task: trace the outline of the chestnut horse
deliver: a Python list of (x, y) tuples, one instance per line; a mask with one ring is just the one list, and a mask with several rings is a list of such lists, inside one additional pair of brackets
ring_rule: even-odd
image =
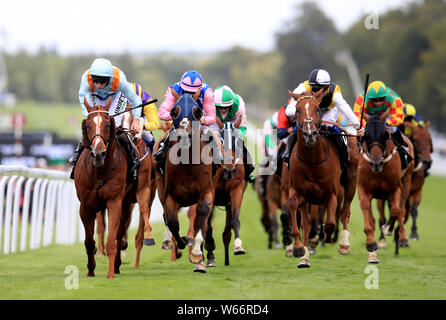
[[(179, 231), (178, 211), (182, 207), (186, 207), (197, 204), (197, 215), (198, 223), (196, 227), (197, 232), (194, 241), (194, 246), (189, 257), (191, 262), (196, 264), (194, 271), (206, 273), (202, 248), (207, 226), (207, 220), (213, 207), (215, 189), (212, 169), (213, 165), (208, 152), (212, 150), (201, 138), (202, 131), (195, 127), (202, 115), (202, 111), (196, 102), (199, 96), (199, 91), (193, 96), (186, 93), (179, 97), (171, 111), (175, 131), (171, 146), (168, 151), (166, 160), (163, 170), (166, 176), (162, 177), (161, 172), (155, 171), (159, 197), (164, 209), (164, 219), (166, 225), (173, 236), (174, 248), (184, 249), (188, 242), (188, 238), (180, 236)], [(160, 139), (156, 142), (154, 150), (158, 150)], [(175, 139), (180, 141), (176, 143)]]
[(125, 221), (130, 213), (131, 199), (126, 189), (127, 164), (125, 150), (117, 143), (114, 119), (107, 115), (111, 100), (110, 98), (105, 107), (99, 106), (91, 107), (85, 98), (84, 103), (88, 112), (88, 117), (82, 121), (83, 144), (86, 146), (79, 158), (79, 163), (74, 172), (74, 179), (77, 195), (80, 202), (80, 216), (85, 229), (85, 243), (88, 259), (88, 276), (95, 276), (94, 270), (96, 265), (94, 255), (96, 250), (94, 238), (94, 227), (97, 212), (104, 212), (107, 208), (108, 216), (108, 238), (106, 244), (106, 249), (109, 261), (109, 267), (107, 278), (114, 278), (116, 273), (120, 273), (121, 258), (120, 253), (122, 240), (125, 233)]
[[(358, 167), (358, 195), (364, 218), (364, 231), (366, 235), (366, 248), (369, 253), (368, 263), (378, 263), (379, 259), (376, 253), (378, 246), (374, 237), (375, 225), (375, 220), (371, 208), (371, 202), (372, 198), (388, 200), (391, 206), (389, 222), (382, 227), (383, 232), (387, 235), (392, 234), (396, 220), (398, 220), (398, 240), (396, 246), (408, 246), (408, 238), (404, 227), (405, 209), (405, 204), (409, 195), (413, 168), (413, 161), (409, 163), (406, 169), (402, 170), (401, 165), (400, 157), (396, 146), (390, 137), (390, 132), (386, 130), (384, 120), (387, 115), (385, 112), (381, 117), (375, 116), (370, 116), (365, 129), (365, 134), (361, 141), (361, 156)], [(409, 153), (413, 158), (413, 145), (406, 136), (404, 138), (409, 147)]]
[[(140, 215), (140, 219), (137, 232), (135, 238), (136, 255), (135, 262), (135, 268), (138, 268), (140, 263), (140, 255), (143, 245), (151, 246), (155, 244), (151, 231), (152, 229), (149, 222), (151, 208), (156, 192), (156, 187), (154, 173), (152, 170), (152, 158), (150, 150), (141, 137), (136, 137), (133, 132), (129, 131), (130, 124), (133, 119), (131, 111), (124, 113), (122, 121), (122, 126), (121, 131), (127, 131), (130, 138), (137, 141), (135, 145), (139, 153), (141, 165), (138, 170), (138, 177), (136, 190), (131, 190), (137, 194), (134, 194), (139, 207)], [(104, 212), (99, 212), (97, 216), (98, 254), (98, 256), (104, 255), (104, 235), (105, 227)], [(127, 232), (122, 240), (123, 244), (121, 250), (127, 249)], [(125, 223), (125, 230), (127, 230), (131, 220), (131, 213)], [(133, 209), (134, 205), (133, 202), (130, 208), (130, 213)], [(132, 108), (128, 104), (127, 109)]]
[[(405, 222), (406, 222), (410, 213), (412, 219), (412, 223), (410, 239), (414, 240), (418, 240), (419, 236), (417, 232), (417, 226), (416, 222), (418, 215), (418, 207), (421, 201), (422, 195), (422, 189), (425, 179), (425, 171), (431, 167), (432, 161), (431, 154), (433, 151), (432, 139), (429, 130), (430, 123), (429, 121), (423, 126), (416, 126), (407, 121), (403, 124), (411, 129), (411, 134), (409, 138), (413, 144), (415, 156), (414, 161), (415, 161), (410, 190), (409, 197), (406, 203), (406, 213)], [(385, 224), (384, 200), (378, 200), (378, 209), (380, 213), (380, 225)], [(382, 232), (378, 244), (379, 248), (386, 248), (386, 241)]]
[[(216, 176), (214, 206), (224, 206), (226, 210), (226, 222), (223, 234), (223, 239), (225, 251), (225, 265), (229, 266), (229, 245), (231, 238), (231, 228), (234, 232), (234, 255), (240, 255), (245, 254), (239, 234), (240, 230), (240, 219), (239, 219), (243, 198), (247, 185), (244, 179), (245, 174), (243, 161), (244, 157), (243, 152), (243, 140), (238, 135), (237, 130), (232, 123), (226, 121), (220, 135), (224, 138), (224, 165), (218, 171)], [(208, 220), (207, 232), (205, 239), (205, 247), (207, 251), (207, 267), (216, 267), (215, 260), (213, 251), (215, 250), (215, 242), (212, 235), (213, 228), (211, 223), (214, 211), (213, 209)]]
[[(335, 228), (335, 214), (338, 203), (338, 198), (341, 170), (337, 152), (328, 140), (320, 134), (321, 119), (319, 105), (321, 97), (307, 93), (300, 95), (287, 91), (297, 101), (296, 108), (296, 116), (298, 127), (297, 142), (292, 152), (290, 160), (289, 191), (288, 208), (291, 216), (292, 234), (294, 240), (293, 255), (300, 258), (298, 268), (310, 268), (308, 245), (308, 239), (310, 224), (308, 210), (313, 211), (320, 205), (324, 205), (327, 210), (327, 214), (324, 227), (325, 239), (330, 238)], [(298, 216), (300, 216), (303, 233), (303, 243), (301, 242), (298, 224)], [(301, 214), (296, 214), (301, 207)], [(309, 205), (314, 207), (308, 209)]]

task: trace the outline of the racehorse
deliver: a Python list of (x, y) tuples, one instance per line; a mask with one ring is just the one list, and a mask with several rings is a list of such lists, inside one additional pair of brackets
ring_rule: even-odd
[[(212, 161), (208, 161), (210, 148), (202, 138), (202, 131), (194, 127), (203, 114), (196, 101), (199, 96), (200, 90), (193, 97), (189, 94), (177, 95), (175, 104), (171, 111), (171, 115), (173, 120), (174, 130), (171, 147), (167, 150), (167, 157), (163, 168), (164, 178), (159, 170), (156, 171), (158, 192), (160, 200), (163, 205), (165, 224), (173, 235), (174, 248), (184, 249), (188, 242), (188, 237), (181, 237), (179, 233), (178, 210), (182, 207), (186, 207), (197, 204), (197, 221), (196, 228), (197, 232), (194, 241), (194, 247), (191, 252), (189, 258), (191, 262), (197, 264), (193, 271), (200, 272), (206, 272), (203, 258), (202, 246), (207, 227), (207, 220), (213, 207), (215, 189), (213, 180)], [(154, 151), (158, 149), (161, 139), (157, 140)]]
[[(234, 255), (240, 255), (245, 254), (239, 234), (240, 228), (240, 222), (239, 218), (242, 204), (243, 197), (247, 184), (244, 179), (245, 174), (243, 160), (243, 140), (238, 137), (237, 130), (232, 123), (226, 121), (220, 135), (224, 138), (224, 164), (216, 175), (215, 191), (214, 206), (224, 206), (226, 210), (226, 222), (223, 234), (223, 239), (225, 250), (225, 265), (229, 266), (229, 245), (231, 238), (231, 228), (234, 232)], [(205, 247), (207, 251), (207, 262), (206, 267), (216, 267), (215, 260), (213, 251), (215, 250), (215, 242), (212, 235), (213, 228), (211, 223), (214, 212), (214, 208), (208, 220), (207, 231), (205, 239)]]
[[(381, 117), (377, 116), (370, 116), (365, 129), (365, 134), (361, 140), (361, 156), (358, 167), (358, 195), (364, 218), (364, 231), (366, 235), (366, 248), (369, 253), (368, 263), (378, 263), (379, 259), (376, 253), (378, 246), (374, 237), (375, 221), (371, 208), (371, 201), (373, 198), (378, 199), (387, 199), (391, 205), (389, 222), (383, 225), (382, 229), (385, 235), (392, 234), (396, 220), (398, 220), (398, 230), (395, 236), (399, 239), (396, 244), (396, 249), (399, 246), (408, 246), (408, 241), (406, 232), (404, 227), (405, 209), (405, 203), (409, 195), (413, 168), (413, 162), (409, 163), (406, 169), (402, 170), (401, 165), (400, 157), (396, 146), (392, 140), (389, 131), (386, 130), (384, 121), (388, 114), (384, 113)], [(413, 145), (406, 136), (404, 138), (409, 147), (409, 153), (413, 158)]]
[(85, 98), (84, 103), (88, 112), (87, 118), (83, 120), (82, 127), (83, 143), (86, 147), (81, 154), (74, 172), (74, 179), (77, 195), (80, 202), (80, 216), (85, 229), (85, 243), (88, 259), (88, 276), (95, 276), (94, 270), (96, 265), (94, 256), (95, 252), (94, 229), (97, 212), (108, 212), (108, 238), (106, 244), (106, 249), (109, 261), (109, 267), (107, 278), (114, 278), (116, 273), (120, 273), (119, 269), (121, 264), (120, 252), (122, 239), (125, 233), (124, 225), (127, 218), (130, 213), (131, 197), (126, 189), (127, 164), (125, 152), (117, 142), (114, 119), (108, 116), (108, 110), (111, 103), (110, 98), (105, 107), (99, 106), (90, 106)]
[[(140, 255), (143, 245), (151, 246), (155, 244), (151, 231), (152, 229), (149, 222), (151, 207), (155, 196), (156, 186), (154, 176), (154, 171), (152, 171), (152, 159), (150, 150), (141, 137), (136, 137), (136, 145), (140, 158), (141, 166), (139, 167), (137, 184), (136, 188), (127, 192), (133, 192), (139, 207), (140, 215), (140, 219), (137, 232), (135, 238), (136, 255), (135, 262), (135, 267), (138, 268), (140, 263)], [(98, 255), (104, 255), (104, 239), (105, 223), (103, 213), (97, 213), (97, 219), (98, 251)], [(135, 134), (129, 131), (130, 124), (133, 119), (131, 111), (129, 111), (124, 114), (122, 121), (122, 128), (118, 129), (124, 134), (129, 134), (130, 139), (135, 139)], [(122, 240), (122, 244), (121, 250), (127, 249), (127, 230), (131, 220), (131, 213), (125, 223), (125, 228), (126, 232)], [(129, 211), (133, 211), (134, 204), (132, 203)], [(131, 105), (127, 105), (127, 110), (130, 110)]]
[[(408, 126), (411, 130), (410, 141), (413, 143), (415, 156), (414, 161), (414, 168), (412, 176), (411, 186), (409, 196), (405, 206), (406, 210), (405, 222), (406, 222), (410, 213), (412, 219), (412, 223), (410, 239), (414, 240), (418, 240), (419, 236), (417, 232), (417, 226), (416, 222), (418, 215), (418, 207), (421, 201), (422, 195), (422, 189), (425, 179), (425, 170), (427, 170), (431, 167), (432, 161), (431, 154), (433, 151), (432, 139), (429, 130), (430, 123), (429, 121), (423, 126), (415, 126), (409, 122), (405, 122), (405, 126)], [(380, 224), (385, 224), (384, 201), (382, 200), (378, 200), (378, 209), (380, 213)], [(386, 245), (383, 233), (382, 232), (378, 244), (379, 247), (386, 247)]]
[[(320, 135), (320, 129), (321, 119), (319, 105), (322, 96), (305, 93), (301, 95), (288, 91), (291, 96), (297, 101), (296, 108), (296, 117), (298, 126), (297, 141), (290, 158), (290, 164), (288, 208), (291, 216), (292, 234), (294, 238), (293, 253), (294, 257), (301, 257), (298, 266), (300, 268), (310, 268), (308, 246), (308, 237), (310, 224), (307, 204), (315, 206), (324, 205), (327, 211), (324, 229), (326, 239), (330, 238), (335, 228), (335, 214), (338, 203), (338, 195), (341, 171), (338, 154), (328, 140)], [(300, 217), (303, 231), (303, 243), (300, 241), (298, 223)], [(301, 214), (295, 215), (301, 207)], [(312, 212), (314, 209), (309, 208)]]

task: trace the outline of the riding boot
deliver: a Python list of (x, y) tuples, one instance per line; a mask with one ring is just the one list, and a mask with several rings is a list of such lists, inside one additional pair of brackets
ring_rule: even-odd
[(347, 146), (344, 141), (343, 137), (340, 135), (330, 135), (331, 139), (338, 152), (341, 170), (342, 171), (349, 166), (348, 151)]
[(400, 130), (396, 130), (395, 132), (391, 134), (392, 139), (396, 145), (398, 151), (400, 156), (401, 162), (401, 168), (404, 169), (408, 166), (407, 165), (414, 159), (409, 155), (409, 148), (407, 144), (404, 140), (404, 139)]
[(252, 173), (255, 169), (255, 165), (249, 152), (244, 143), (243, 144), (243, 161), (244, 165), (245, 173), (244, 179), (249, 183), (253, 183), (255, 182), (255, 178), (253, 174)]
[(287, 144), (287, 149), (283, 152), (282, 157), (283, 161), (288, 165), (289, 165), (289, 161), (291, 156), (291, 153), (293, 148), (296, 143), (297, 139), (297, 134), (298, 133), (294, 132), (289, 135), (289, 136)]
[(81, 141), (79, 143), (72, 157), (68, 160), (70, 164), (71, 166), (72, 164), (72, 170), (70, 176), (71, 179), (74, 179), (74, 172), (76, 164), (81, 154), (85, 147), (84, 146)]
[(132, 183), (137, 180), (137, 176), (139, 167), (141, 166), (141, 162), (139, 158), (139, 153), (136, 147), (126, 133), (122, 133), (118, 138), (121, 142), (121, 145), (123, 145), (127, 155), (129, 166), (127, 181), (128, 184)]
[(153, 154), (153, 157), (157, 163), (157, 169), (161, 171), (163, 170), (166, 156), (171, 142), (170, 139), (171, 129), (163, 141), (160, 142), (158, 150)]

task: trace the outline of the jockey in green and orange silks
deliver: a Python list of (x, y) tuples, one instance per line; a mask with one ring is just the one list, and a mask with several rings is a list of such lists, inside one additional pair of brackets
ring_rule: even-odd
[[(357, 98), (354, 105), (354, 113), (360, 120), (363, 106), (364, 105), (364, 115), (381, 115), (389, 110), (389, 114), (385, 120), (386, 127), (391, 134), (393, 139), (396, 142), (400, 156), (406, 160), (402, 161), (403, 169), (412, 160), (408, 153), (408, 144), (404, 141), (401, 130), (398, 128), (404, 121), (403, 101), (397, 94), (395, 91), (388, 87), (381, 81), (374, 81), (369, 86), (367, 90), (366, 99), (364, 104), (364, 92), (361, 93)], [(366, 121), (364, 116), (363, 124), (364, 126)]]

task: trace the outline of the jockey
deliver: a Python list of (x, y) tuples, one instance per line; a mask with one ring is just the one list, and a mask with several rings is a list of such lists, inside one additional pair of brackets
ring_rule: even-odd
[[(204, 115), (200, 120), (202, 127), (208, 129), (208, 127), (216, 122), (216, 112), (214, 102), (214, 97), (213, 90), (203, 80), (201, 74), (194, 70), (189, 70), (184, 73), (180, 81), (169, 86), (166, 91), (164, 100), (160, 106), (159, 111), (159, 119), (167, 121), (173, 120), (171, 118), (170, 112), (173, 107), (175, 102), (175, 98), (172, 92), (174, 92), (179, 95), (186, 93), (193, 95), (198, 91), (201, 91), (197, 102), (200, 108), (204, 111)], [(170, 129), (161, 139), (158, 150), (153, 155), (154, 159), (157, 161), (158, 167), (161, 167), (170, 144)], [(221, 141), (219, 137), (218, 131), (212, 131), (213, 136), (219, 147), (217, 150), (217, 156), (222, 163), (223, 158), (221, 145)]]
[[(93, 62), (90, 68), (84, 72), (81, 78), (79, 93), (79, 100), (82, 110), (82, 114), (87, 118), (88, 112), (84, 104), (84, 98), (86, 98), (88, 103), (92, 106), (99, 105), (105, 106), (110, 97), (112, 101), (109, 110), (109, 116), (125, 110), (128, 101), (134, 106), (139, 106), (142, 102), (141, 98), (136, 94), (127, 80), (125, 75), (119, 68), (112, 66), (111, 62), (104, 58), (96, 58)], [(120, 136), (120, 141), (124, 142), (125, 149), (130, 163), (129, 177), (128, 182), (136, 180), (138, 168), (141, 164), (138, 155), (138, 151), (129, 137), (125, 134)], [(139, 134), (142, 130), (139, 119), (141, 114), (140, 108), (132, 110), (133, 117), (133, 121), (130, 129)], [(74, 166), (70, 177), (74, 179), (74, 169), (77, 161), (85, 146), (80, 142), (70, 162)], [(114, 118), (116, 127), (121, 126), (122, 114)]]
[[(223, 128), (225, 122), (231, 122), (238, 130), (240, 138), (241, 137), (245, 136), (247, 131), (246, 122), (246, 116), (245, 103), (241, 96), (233, 92), (233, 90), (228, 86), (225, 85), (217, 87), (214, 91), (214, 101), (216, 108), (216, 114), (217, 118), (216, 122), (209, 127), (218, 132)], [(245, 180), (252, 183), (256, 180), (252, 174), (255, 168), (255, 166), (245, 144), (243, 144), (243, 149), (245, 172)]]
[(409, 127), (405, 126), (405, 122), (409, 122), (415, 126), (424, 126), (424, 122), (422, 119), (421, 115), (419, 115), (416, 111), (415, 107), (411, 104), (404, 103), (403, 107), (404, 117), (404, 122), (399, 127), (399, 128), (406, 136), (410, 136), (412, 132), (412, 131)]
[[(323, 97), (319, 105), (321, 113), (321, 120), (333, 122), (337, 121), (338, 111), (349, 123), (354, 125), (350, 132), (360, 136), (364, 134), (364, 128), (359, 129), (359, 122), (348, 103), (343, 98), (340, 87), (336, 84), (332, 82), (329, 73), (322, 69), (313, 69), (309, 75), (309, 79), (299, 85), (293, 92), (297, 94), (302, 94), (306, 92), (316, 93), (323, 92)], [(342, 170), (348, 166), (348, 153), (346, 141), (340, 134), (342, 131), (336, 125), (330, 124), (324, 124), (329, 132), (336, 133), (329, 136), (330, 140), (337, 149)], [(297, 137), (296, 133), (292, 133), (288, 140), (288, 149), (284, 152), (283, 157), (284, 161), (288, 164), (292, 149), (296, 143)], [(293, 99), (288, 105), (286, 109), (286, 116), (294, 118), (296, 111), (296, 105), (297, 101)], [(297, 132), (297, 126), (294, 131)]]
[[(153, 147), (155, 140), (153, 136), (151, 131), (159, 129), (159, 122), (157, 109), (155, 103), (152, 103), (144, 106), (142, 113), (142, 118), (144, 122), (142, 134), (142, 138), (146, 144), (150, 149), (153, 153)], [(152, 98), (146, 91), (144, 91), (140, 85), (132, 81), (131, 84), (132, 88), (135, 92), (141, 99), (144, 104)]]
[[(392, 89), (388, 87), (381, 81), (374, 81), (368, 86), (366, 100), (364, 104), (364, 114), (369, 115), (382, 115), (389, 109), (389, 114), (386, 120), (386, 128), (391, 133), (392, 139), (396, 144), (401, 157), (402, 169), (406, 168), (408, 164), (412, 159), (408, 153), (409, 149), (407, 144), (404, 140), (402, 133), (398, 126), (402, 124), (404, 120), (403, 101)], [(364, 92), (362, 92), (356, 100), (354, 107), (354, 112), (359, 120), (360, 119), (364, 100)], [(367, 121), (363, 119), (364, 123)]]

